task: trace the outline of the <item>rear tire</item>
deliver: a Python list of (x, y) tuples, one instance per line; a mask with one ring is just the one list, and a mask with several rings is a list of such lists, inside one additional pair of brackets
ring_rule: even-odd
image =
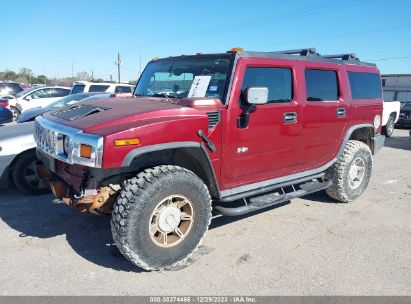
[(192, 254), (197, 250), (205, 235), (211, 220), (211, 199), (207, 188), (201, 179), (189, 170), (176, 166), (158, 166), (153, 168), (144, 170), (135, 177), (126, 181), (119, 195), (112, 214), (111, 227), (114, 242), (124, 257), (134, 264), (146, 270), (159, 270), (179, 265), (183, 265)]
[(38, 195), (48, 193), (50, 189), (43, 187), (37, 175), (35, 168), (36, 167), (35, 162), (37, 161), (37, 157), (35, 151), (30, 151), (18, 156), (18, 157), (13, 166), (12, 173), (12, 178), (14, 183), (19, 190), (27, 194)]
[(359, 197), (365, 190), (369, 182), (372, 171), (372, 155), (368, 146), (364, 142), (353, 140), (349, 140), (345, 147), (343, 153), (340, 157), (326, 172), (326, 178), (332, 180), (333, 184), (330, 188), (326, 189), (326, 193), (332, 198), (345, 203), (351, 202)]
[(391, 137), (394, 131), (395, 125), (395, 119), (393, 115), (390, 115), (388, 119), (387, 123), (383, 128), (383, 132), (387, 137)]

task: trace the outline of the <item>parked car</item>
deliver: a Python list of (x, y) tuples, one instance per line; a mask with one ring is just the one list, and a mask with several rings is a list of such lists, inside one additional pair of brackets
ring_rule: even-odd
[(134, 87), (135, 86), (124, 83), (101, 82), (78, 81), (76, 82), (75, 82), (71, 90), (71, 94), (73, 94), (85, 92), (99, 92), (120, 93), (133, 93)]
[(411, 127), (411, 101), (406, 101), (401, 104), (399, 119), (396, 124), (397, 127)]
[(15, 96), (9, 99), (10, 108), (13, 113), (14, 119), (15, 121), (21, 113), (26, 110), (31, 108), (38, 107), (44, 107), (61, 98), (70, 94), (70, 88), (66, 87), (58, 86), (44, 86), (40, 87), (35, 87), (28, 90), (22, 91)]
[[(366, 190), (372, 173), (373, 157), (383, 146), (385, 137), (381, 132), (383, 101), (379, 70), (374, 64), (362, 62), (352, 54), (321, 56), (313, 49), (307, 49), (277, 52), (250, 52), (234, 49), (226, 53), (171, 57), (150, 61), (140, 78), (135, 91), (136, 97), (113, 101), (104, 99), (82, 102), (69, 108), (49, 112), (36, 118), (34, 131), (38, 154), (44, 165), (38, 167), (42, 179), (50, 184), (57, 199), (80, 210), (98, 213), (112, 213), (111, 228), (114, 242), (124, 257), (134, 264), (147, 270), (159, 270), (183, 264), (197, 249), (204, 238), (211, 220), (213, 210), (225, 216), (241, 215), (283, 203), (291, 199), (325, 189), (330, 198), (346, 203), (354, 201)], [(170, 88), (177, 93), (157, 95), (153, 92), (167, 92)], [(182, 82), (182, 73), (188, 77)], [(112, 107), (114, 101), (120, 106)]]
[(0, 98), (0, 106), (4, 106), (3, 107), (9, 108), (9, 103), (7, 98)]
[(35, 161), (37, 161), (36, 153), (35, 149), (36, 145), (33, 138), (33, 131), (34, 125), (33, 121), (28, 123), (10, 125), (1, 127), (0, 136), (0, 187), (7, 187), (14, 183), (18, 189), (26, 193), (35, 194), (47, 193), (49, 190), (41, 184), (35, 171)]
[(6, 123), (8, 123), (13, 121), (13, 115), (11, 111), (7, 108), (4, 106), (0, 105), (0, 125)]
[(0, 82), (0, 98), (4, 97), (9, 98), (24, 90), (20, 84), (16, 82)]
[[(102, 95), (99, 93), (80, 93), (76, 94), (68, 95), (52, 103), (45, 107), (38, 107), (29, 109), (21, 113), (21, 115), (17, 118), (17, 122), (20, 123), (26, 122), (34, 120), (37, 116), (49, 111), (66, 106), (67, 105), (73, 104), (80, 101), (96, 95)], [(110, 93), (105, 94), (107, 95), (100, 97), (103, 98), (110, 97)]]
[[(18, 189), (26, 193), (33, 194), (41, 194), (49, 191), (39, 180), (34, 168), (34, 163), (37, 159), (35, 149), (36, 145), (33, 138), (33, 121), (20, 123), (1, 127), (0, 134), (0, 187), (7, 187), (12, 184), (16, 185)], [(85, 99), (91, 100), (95, 100), (99, 98), (110, 98), (119, 95), (108, 93), (98, 93), (94, 95), (93, 93), (84, 93), (90, 96)]]
[(383, 134), (384, 134), (388, 137), (392, 136), (394, 130), (395, 124), (398, 120), (399, 118), (401, 105), (399, 101), (384, 101), (383, 106), (382, 126), (383, 126), (382, 130)]

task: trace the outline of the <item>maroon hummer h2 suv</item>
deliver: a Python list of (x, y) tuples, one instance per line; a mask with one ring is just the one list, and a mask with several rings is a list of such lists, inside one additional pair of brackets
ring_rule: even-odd
[(81, 210), (99, 213), (112, 213), (111, 229), (115, 243), (123, 255), (134, 264), (148, 270), (157, 270), (183, 264), (200, 245), (211, 221), (212, 210), (226, 216), (241, 215), (286, 202), (293, 198), (324, 189), (329, 196), (341, 202), (352, 202), (364, 192), (370, 180), (373, 162), (372, 157), (384, 144), (384, 137), (380, 134), (383, 103), (379, 70), (373, 64), (362, 62), (353, 54), (321, 56), (314, 48), (277, 52), (248, 52), (238, 48), (222, 54), (202, 54), (155, 59), (149, 62), (139, 80), (132, 98), (102, 99), (84, 102), (48, 113), (36, 119), (35, 132), (39, 162), (37, 171), (43, 182), (49, 183), (54, 194), (58, 200)]

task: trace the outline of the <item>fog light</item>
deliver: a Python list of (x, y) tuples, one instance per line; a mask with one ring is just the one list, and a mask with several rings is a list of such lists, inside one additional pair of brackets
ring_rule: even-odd
[(80, 149), (80, 155), (81, 157), (90, 159), (92, 154), (92, 146), (83, 144), (81, 144)]
[(374, 128), (377, 129), (380, 127), (381, 121), (381, 117), (380, 115), (376, 115), (374, 119)]

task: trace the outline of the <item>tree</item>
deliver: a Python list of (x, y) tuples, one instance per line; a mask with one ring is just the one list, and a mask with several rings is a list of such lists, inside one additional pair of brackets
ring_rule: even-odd
[(8, 80), (15, 80), (17, 78), (17, 74), (13, 71), (6, 70), (4, 74), (5, 79)]
[(20, 74), (19, 72), (20, 76), (27, 78), (28, 79), (30, 79), (33, 75), (32, 70), (28, 68), (24, 68), (26, 67), (20, 69)]
[(47, 77), (44, 75), (39, 75), (37, 78), (37, 83), (42, 84), (47, 84)]
[(79, 72), (77, 73), (77, 77), (75, 77), (79, 80), (88, 81), (90, 80), (90, 77), (88, 73), (84, 71), (83, 72)]

